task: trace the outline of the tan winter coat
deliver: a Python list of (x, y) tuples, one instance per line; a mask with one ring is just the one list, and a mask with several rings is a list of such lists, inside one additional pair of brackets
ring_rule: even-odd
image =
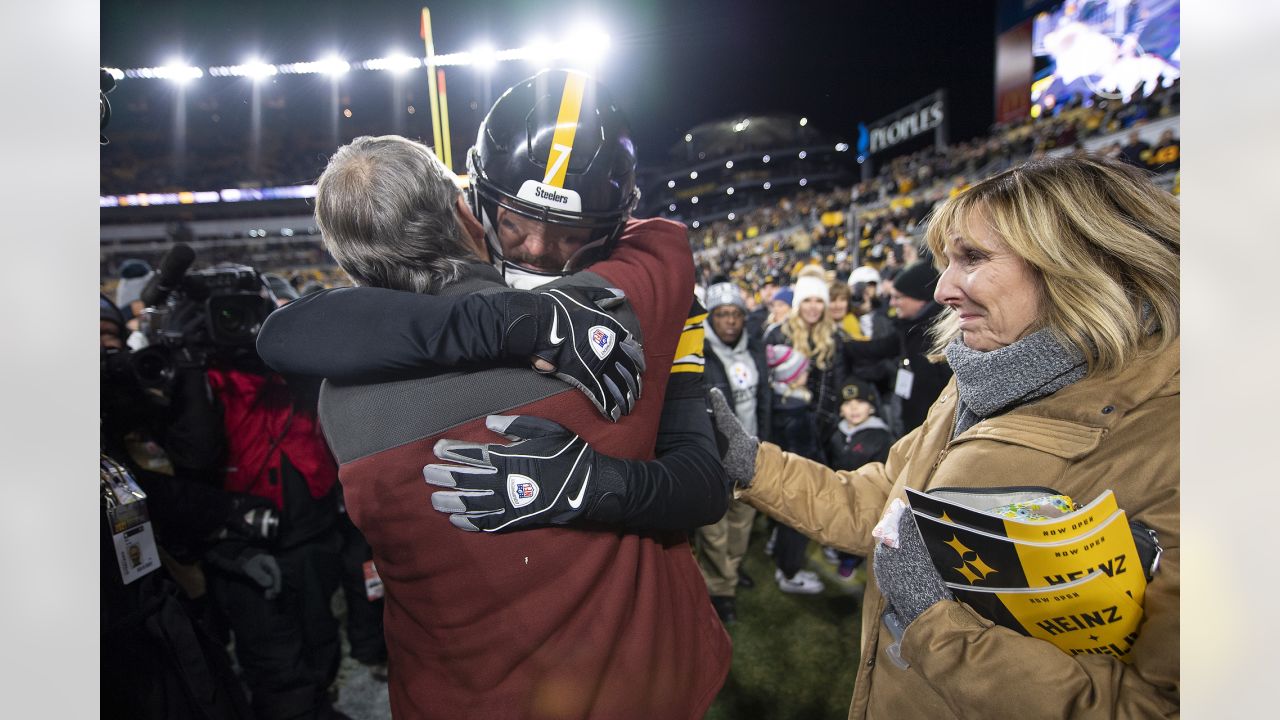
[(868, 465), (855, 472), (836, 472), (763, 443), (758, 451), (755, 480), (739, 497), (820, 542), (869, 557), (873, 548), (871, 532), (891, 498), (905, 496), (902, 488), (1048, 486), (1085, 504), (1109, 487), (1131, 520), (1140, 520), (1156, 530), (1165, 552), (1144, 600), (1145, 617), (1129, 666), (1108, 655), (1069, 656), (1049, 643), (991, 624), (959, 601), (937, 602), (908, 627), (900, 649), (910, 668), (898, 669), (882, 652), (893, 641), (880, 620), (886, 605), (873, 580), (868, 582), (862, 621), (862, 658), (849, 715), (850, 719), (980, 718), (985, 719), (1178, 717), (1179, 705), (1179, 343), (1162, 353), (1138, 359), (1116, 377), (1085, 379), (1047, 397), (978, 423), (951, 441), (956, 403), (955, 379), (943, 391), (922, 426), (895, 444), (886, 463)]

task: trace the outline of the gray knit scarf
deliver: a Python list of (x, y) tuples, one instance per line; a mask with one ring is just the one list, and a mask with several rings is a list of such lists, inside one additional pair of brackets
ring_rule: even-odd
[(945, 354), (956, 377), (959, 399), (953, 438), (982, 420), (1028, 402), (1045, 397), (1082, 379), (1087, 371), (1083, 355), (1073, 347), (1063, 346), (1048, 328), (1037, 331), (1005, 347), (985, 352), (969, 349), (958, 336), (945, 349)]

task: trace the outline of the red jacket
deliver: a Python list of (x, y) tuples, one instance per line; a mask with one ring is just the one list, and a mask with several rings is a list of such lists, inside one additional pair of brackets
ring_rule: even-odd
[(224, 484), (225, 490), (248, 493), (271, 500), (278, 508), (283, 509), (282, 485), (280, 480), (281, 456), (287, 455), (291, 464), (305, 477), (312, 497), (321, 498), (329, 493), (338, 477), (336, 464), (325, 442), (314, 414), (294, 410), (283, 378), (275, 373), (264, 375), (232, 369), (213, 368), (208, 371), (209, 383), (222, 407), (228, 447)]

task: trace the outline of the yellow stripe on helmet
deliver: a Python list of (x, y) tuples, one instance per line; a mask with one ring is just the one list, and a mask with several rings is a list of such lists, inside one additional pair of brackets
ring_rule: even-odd
[(551, 146), (547, 161), (547, 169), (543, 182), (556, 187), (563, 188), (579, 118), (587, 77), (578, 73), (569, 72), (567, 76)]

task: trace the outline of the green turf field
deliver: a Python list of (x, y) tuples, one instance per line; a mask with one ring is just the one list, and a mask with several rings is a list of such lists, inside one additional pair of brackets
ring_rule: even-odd
[(780, 592), (774, 579), (774, 563), (762, 550), (767, 538), (763, 517), (758, 516), (744, 567), (756, 582), (755, 589), (737, 591), (738, 621), (728, 628), (733, 641), (733, 659), (730, 674), (705, 720), (842, 720), (847, 717), (859, 655), (858, 636), (860, 630), (861, 596), (860, 586), (839, 580), (835, 567), (824, 561), (817, 543), (811, 543), (809, 569), (821, 575), (827, 589), (816, 595), (791, 595)]

